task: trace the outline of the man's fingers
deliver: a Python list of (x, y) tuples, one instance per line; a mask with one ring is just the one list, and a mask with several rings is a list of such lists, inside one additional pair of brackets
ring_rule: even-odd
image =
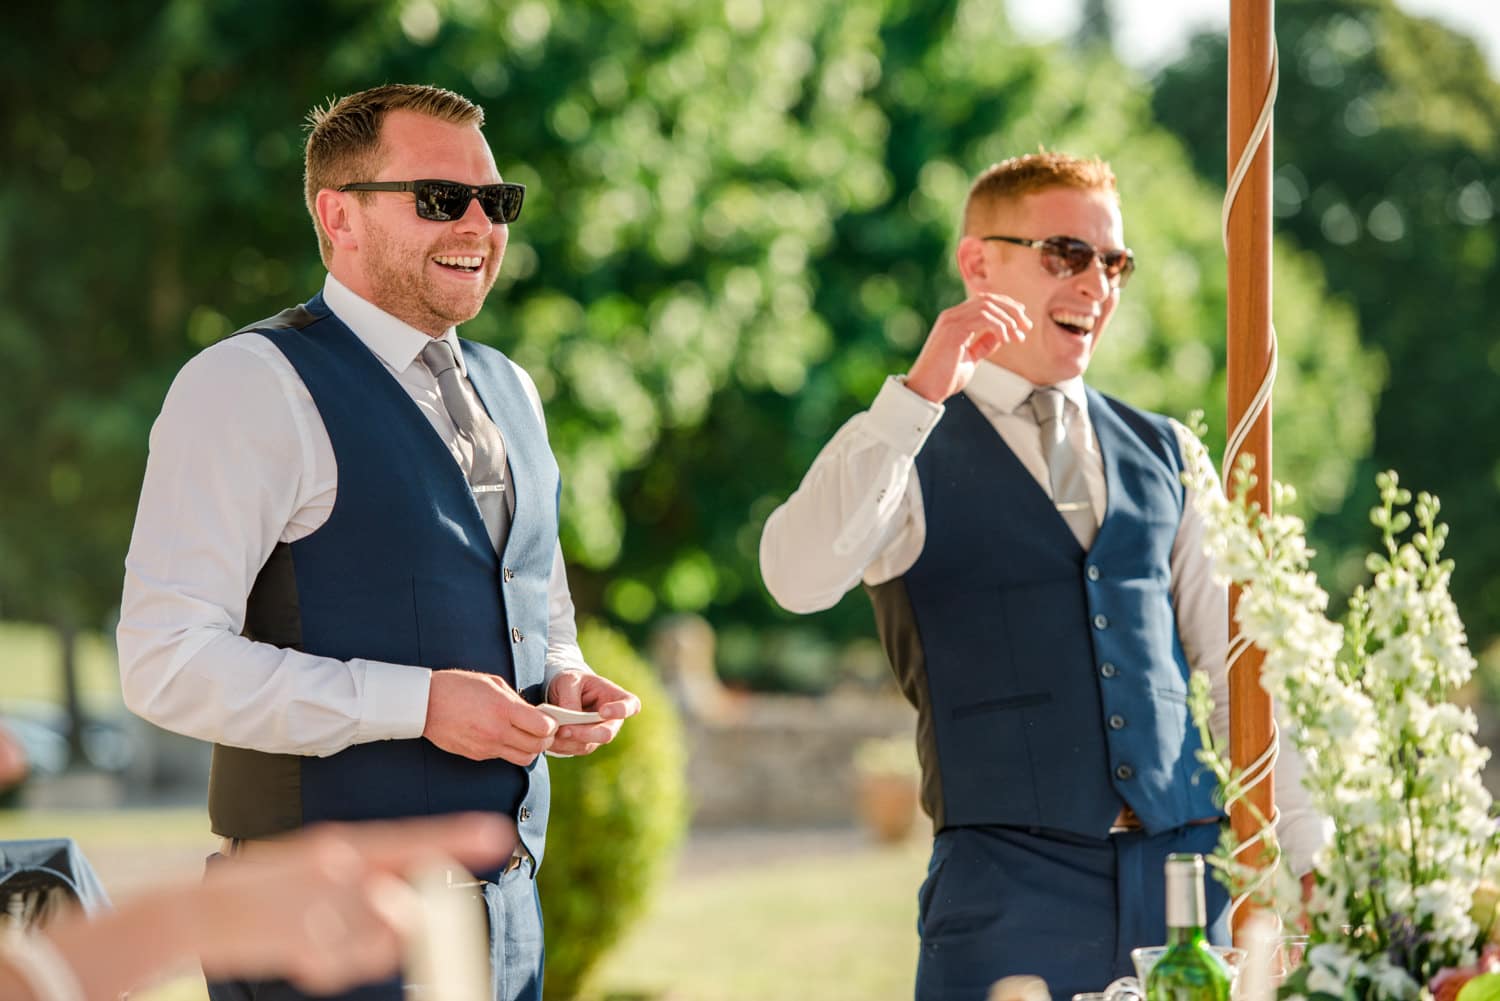
[(998, 331), (991, 329), (978, 332), (970, 344), (969, 350), (973, 358), (978, 359), (986, 357), (1007, 338), (1002, 336)]
[(560, 727), (551, 749), (556, 750), (560, 744), (575, 746), (587, 743), (605, 743), (612, 739), (619, 729), (620, 721), (616, 720), (613, 724), (577, 724)]
[(552, 718), (535, 707), (525, 702), (513, 702), (508, 711), (512, 727), (524, 734), (539, 738), (549, 738), (556, 732), (557, 724)]
[(554, 704), (565, 708), (576, 709), (582, 709), (582, 680), (577, 671), (564, 671), (553, 681), (550, 690), (550, 701)]
[(637, 714), (641, 711), (641, 703), (637, 697), (629, 693), (621, 693), (621, 696), (599, 704), (595, 710), (606, 720), (623, 720)]
[(980, 292), (978, 298), (983, 303), (1000, 308), (1004, 312), (1014, 315), (1023, 325), (1029, 328), (1032, 324), (1024, 305), (1018, 301), (998, 293), (988, 292)]

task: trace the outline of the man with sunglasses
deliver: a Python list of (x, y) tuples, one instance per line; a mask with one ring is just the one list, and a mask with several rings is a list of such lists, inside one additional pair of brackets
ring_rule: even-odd
[[(304, 195), (329, 275), (320, 294), (203, 351), (178, 373), (157, 419), (126, 574), (118, 636), (123, 694), (131, 709), (162, 727), (214, 743), (208, 813), (223, 854), (255, 859), (268, 840), (308, 823), (482, 810), (513, 818), (520, 842), (503, 866), (455, 877), (454, 886), (490, 918), (495, 1001), (540, 998), (543, 937), (534, 878), (544, 850), (549, 794), (544, 754), (583, 755), (610, 741), (640, 705), (635, 696), (591, 671), (581, 655), (558, 537), (559, 482), (536, 389), (527, 374), (497, 350), (456, 337), (456, 326), (476, 316), (495, 280), (525, 189), (502, 181), (482, 132), (483, 111), (460, 95), (427, 86), (387, 85), (348, 96), (310, 114)], [(286, 982), (211, 983), (214, 1001), (302, 997)], [(399, 1001), (404, 990), (399, 977), (343, 995), (363, 1001)]]
[[(818, 456), (799, 488), (766, 522), (760, 549), (767, 589), (788, 610), (806, 613), (830, 607), (861, 580), (872, 598), (881, 639), (904, 693), (917, 709), (924, 806), (935, 822), (934, 848), (919, 900), (920, 956), (915, 993), (920, 1001), (983, 1001), (990, 983), (1011, 974), (1040, 974), (1056, 998), (1098, 989), (1131, 971), (1130, 948), (1165, 942), (1163, 864), (1167, 853), (1213, 851), (1222, 819), (1212, 778), (1194, 760), (1200, 743), (1185, 705), (1190, 670), (1208, 672), (1215, 692), (1217, 734), (1227, 732), (1227, 600), (1200, 545), (1201, 523), (1180, 480), (1186, 450), (1201, 447), (1181, 425), (1098, 393), (1082, 379), (1133, 271), (1111, 170), (1102, 161), (1040, 152), (986, 169), (970, 188), (955, 259), (968, 297), (940, 313), (908, 374), (889, 379), (870, 409), (852, 418)], [(1282, 838), (1294, 871), (1306, 871), (1324, 832), (1297, 780), (1301, 764), (1285, 749), (1277, 772)], [(1226, 897), (1216, 882), (1208, 888), (1213, 940), (1226, 945)]]

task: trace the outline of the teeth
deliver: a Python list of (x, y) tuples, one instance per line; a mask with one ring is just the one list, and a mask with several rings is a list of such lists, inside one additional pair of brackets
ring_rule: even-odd
[(1095, 324), (1095, 317), (1090, 314), (1075, 313), (1060, 311), (1052, 314), (1051, 318), (1057, 323), (1075, 327), (1087, 331), (1092, 331)]
[(433, 259), (438, 263), (449, 266), (471, 268), (479, 268), (483, 262), (483, 258), (476, 256), (437, 255)]

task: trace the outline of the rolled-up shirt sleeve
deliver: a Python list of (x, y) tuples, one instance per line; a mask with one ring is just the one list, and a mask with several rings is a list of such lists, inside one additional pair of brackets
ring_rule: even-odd
[(123, 695), (129, 709), (158, 726), (199, 739), (271, 752), (326, 756), (358, 742), (419, 736), (424, 728), (430, 672), (426, 668), (358, 659), (342, 661), (253, 641), (241, 636), (249, 590), (275, 545), (299, 534), (298, 519), (321, 491), (331, 497), (331, 483), (314, 482), (315, 448), (330, 446), (309, 428), (310, 400), (289, 364), (263, 338), (246, 333), (209, 348), (187, 364), (174, 381), (150, 434), (150, 452), (128, 556), (117, 637)]

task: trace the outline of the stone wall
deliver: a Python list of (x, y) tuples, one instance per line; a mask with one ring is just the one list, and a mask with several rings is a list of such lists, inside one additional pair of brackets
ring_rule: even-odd
[(831, 826), (852, 824), (856, 819), (855, 751), (868, 739), (894, 739), (909, 744), (915, 769), (915, 711), (898, 696), (850, 689), (819, 697), (754, 694), (727, 691), (719, 685), (714, 667), (712, 629), (700, 619), (681, 616), (664, 623), (652, 642), (651, 655), (683, 716), (688, 746), (688, 782), (695, 828)]

